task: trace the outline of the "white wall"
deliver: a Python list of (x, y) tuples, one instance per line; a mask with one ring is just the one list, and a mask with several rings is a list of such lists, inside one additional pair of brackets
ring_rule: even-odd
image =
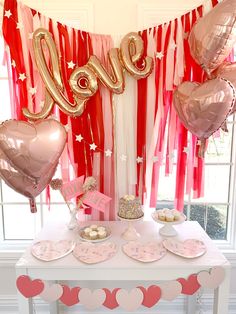
[[(125, 34), (131, 31), (135, 31), (155, 25), (156, 25), (182, 14), (199, 5), (203, 0), (139, 0), (68, 0), (64, 1), (60, 0), (23, 0), (23, 2), (29, 6), (38, 10), (46, 15), (67, 23), (70, 21), (71, 25), (89, 31), (97, 33)], [(6, 314), (6, 303), (10, 300), (14, 300), (16, 290), (15, 288), (14, 259), (7, 258), (0, 261), (0, 312)], [(236, 282), (232, 279), (231, 286), (232, 296), (236, 295)], [(232, 274), (232, 278), (236, 278), (236, 262)], [(16, 313), (15, 307), (13, 312)], [(232, 311), (230, 313), (236, 313)]]

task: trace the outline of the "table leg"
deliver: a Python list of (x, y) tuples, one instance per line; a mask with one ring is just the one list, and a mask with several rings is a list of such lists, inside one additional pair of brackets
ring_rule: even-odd
[(196, 294), (188, 296), (187, 297), (186, 312), (186, 314), (195, 314), (196, 312)]
[(221, 285), (214, 291), (214, 299), (213, 314), (228, 314), (229, 293), (230, 285), (230, 268), (226, 268), (228, 269), (225, 269), (225, 278)]
[(58, 302), (56, 301), (50, 304), (50, 314), (58, 314), (59, 312)]

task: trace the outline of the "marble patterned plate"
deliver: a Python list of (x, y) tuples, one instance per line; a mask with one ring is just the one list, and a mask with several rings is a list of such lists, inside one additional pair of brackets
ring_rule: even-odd
[(192, 258), (196, 258), (201, 256), (206, 253), (206, 248), (205, 244), (201, 241), (196, 239), (188, 239), (183, 242), (173, 239), (164, 239), (163, 242), (164, 247), (169, 251), (177, 255), (182, 257), (191, 259)]
[(73, 255), (78, 259), (83, 262), (89, 264), (93, 264), (102, 262), (110, 259), (116, 254), (117, 250), (116, 244), (112, 243), (113, 242), (108, 242), (101, 244), (97, 244), (85, 242), (84, 243), (82, 242), (83, 243), (78, 243), (75, 247), (73, 251)]
[(56, 260), (62, 258), (66, 256), (72, 252), (75, 246), (75, 242), (70, 240), (63, 240), (57, 241), (43, 240), (37, 242), (32, 245), (31, 250), (32, 255), (38, 259), (46, 262)]
[(134, 259), (145, 263), (149, 262), (153, 262), (158, 260), (165, 256), (166, 252), (166, 250), (161, 242), (152, 241), (145, 243), (138, 241), (131, 241), (123, 245), (123, 250), (125, 254)]

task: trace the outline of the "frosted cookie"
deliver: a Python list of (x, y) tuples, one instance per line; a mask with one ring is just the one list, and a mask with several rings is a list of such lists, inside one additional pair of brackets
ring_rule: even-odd
[(98, 238), (101, 239), (105, 238), (107, 235), (106, 231), (105, 230), (102, 230), (98, 231)]
[(87, 236), (89, 236), (89, 235), (92, 230), (91, 228), (85, 228), (84, 230), (84, 234)]
[(98, 227), (97, 225), (91, 225), (90, 227), (91, 229), (96, 231)]
[(91, 231), (89, 234), (90, 239), (93, 240), (97, 239), (98, 235), (97, 231)]

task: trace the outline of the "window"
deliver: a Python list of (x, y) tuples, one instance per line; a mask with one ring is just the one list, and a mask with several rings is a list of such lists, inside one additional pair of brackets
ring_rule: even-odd
[[(27, 198), (16, 192), (5, 184), (4, 180), (0, 180), (0, 243), (2, 243), (1, 248), (4, 248), (4, 242), (7, 247), (11, 247), (17, 241), (18, 245), (28, 240), (32, 240), (41, 228), (44, 220), (48, 213), (48, 206), (46, 203), (46, 196), (44, 192), (39, 196), (36, 199), (38, 211), (35, 215), (31, 213)], [(0, 93), (2, 101), (0, 108), (0, 116), (1, 122), (11, 118), (10, 93), (9, 89), (7, 68), (2, 61), (4, 58), (4, 45), (3, 40), (0, 36)], [(66, 206), (59, 192), (57, 191), (51, 191), (51, 202), (50, 211), (57, 211), (57, 216), (64, 212)]]
[[(234, 141), (235, 135), (235, 120), (232, 114), (228, 119), (227, 125), (228, 127), (228, 132), (221, 131), (211, 137), (210, 137), (207, 150), (205, 157), (205, 197), (194, 200), (193, 195), (185, 195), (185, 201), (184, 212), (189, 220), (197, 220), (206, 231), (211, 238), (215, 240), (221, 240), (222, 243), (229, 243), (232, 239), (232, 230), (231, 226), (232, 216), (234, 209), (234, 201), (233, 196), (234, 192), (235, 172), (235, 145)], [(174, 195), (175, 189), (175, 177), (176, 165), (174, 166), (174, 170), (172, 175), (168, 177), (164, 177), (164, 164), (162, 169), (159, 194), (157, 204), (157, 208), (162, 208), (164, 207), (173, 208)]]

